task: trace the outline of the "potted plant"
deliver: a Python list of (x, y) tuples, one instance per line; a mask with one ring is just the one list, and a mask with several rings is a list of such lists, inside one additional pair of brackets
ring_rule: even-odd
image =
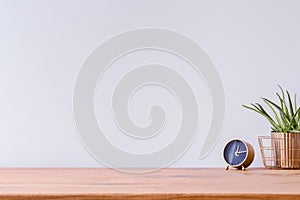
[(267, 112), (265, 108), (258, 103), (251, 103), (250, 106), (244, 105), (242, 106), (248, 109), (252, 110), (256, 112), (268, 120), (271, 126), (271, 149), (274, 149), (275, 167), (286, 169), (295, 169), (300, 168), (300, 108), (297, 104), (296, 93), (293, 99), (288, 91), (284, 92), (281, 86), (277, 85), (280, 89), (280, 94), (276, 93), (277, 98), (278, 96), (279, 103), (277, 104), (270, 100), (266, 98), (262, 98), (263, 101), (268, 108), (272, 115)]

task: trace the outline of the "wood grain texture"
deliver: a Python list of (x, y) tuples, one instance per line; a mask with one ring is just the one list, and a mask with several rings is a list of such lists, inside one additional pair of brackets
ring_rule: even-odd
[(0, 199), (14, 200), (19, 199), (62, 199), (66, 200), (73, 199), (77, 200), (86, 199), (104, 199), (108, 200), (115, 199), (185, 199), (224, 199), (228, 200), (237, 199), (300, 199), (300, 171), (294, 170), (272, 170), (251, 168), (246, 171), (217, 169), (164, 169), (152, 173), (142, 174), (132, 174), (120, 172), (110, 169), (62, 169), (54, 168), (52, 169), (0, 169)]

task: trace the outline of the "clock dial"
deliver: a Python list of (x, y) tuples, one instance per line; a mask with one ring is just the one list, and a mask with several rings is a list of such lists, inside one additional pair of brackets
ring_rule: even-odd
[(245, 144), (242, 141), (238, 140), (232, 140), (226, 145), (223, 154), (224, 152), (224, 158), (227, 163), (233, 166), (237, 166), (242, 164), (245, 160), (247, 156), (247, 148)]

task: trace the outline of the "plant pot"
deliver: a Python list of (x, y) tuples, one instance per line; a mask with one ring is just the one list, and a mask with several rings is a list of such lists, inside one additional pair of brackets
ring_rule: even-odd
[(275, 151), (275, 163), (276, 167), (284, 169), (299, 169), (300, 167), (300, 132), (294, 133), (287, 133), (273, 132), (272, 131), (271, 136), (272, 145)]

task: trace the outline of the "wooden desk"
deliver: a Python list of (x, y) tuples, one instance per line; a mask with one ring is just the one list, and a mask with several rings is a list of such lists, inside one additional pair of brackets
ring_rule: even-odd
[(223, 169), (164, 169), (153, 173), (143, 174), (131, 174), (123, 173), (109, 169), (96, 169), (0, 169), (0, 199), (5, 199), (9, 200), (14, 199), (62, 199), (66, 200), (73, 199), (171, 199), (234, 199), (300, 199), (300, 171), (291, 171), (259, 169), (250, 168), (246, 171), (231, 170), (227, 171)]

